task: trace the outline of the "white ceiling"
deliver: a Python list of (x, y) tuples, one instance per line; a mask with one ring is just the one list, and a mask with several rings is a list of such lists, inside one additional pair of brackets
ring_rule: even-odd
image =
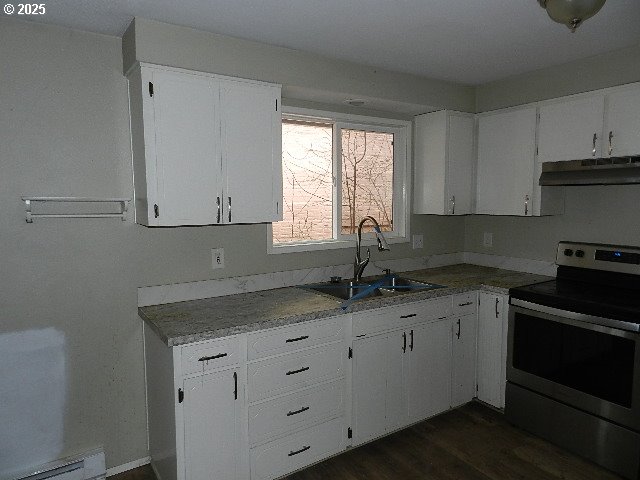
[(535, 0), (82, 0), (55, 0), (46, 3), (46, 15), (29, 19), (78, 29), (121, 36), (134, 16), (141, 17), (324, 55), (387, 69), (473, 85), (634, 45), (640, 44), (640, 0), (608, 0), (601, 11), (572, 34), (566, 27), (551, 21)]

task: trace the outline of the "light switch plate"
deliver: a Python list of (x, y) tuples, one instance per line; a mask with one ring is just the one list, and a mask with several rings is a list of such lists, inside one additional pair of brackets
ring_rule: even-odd
[(483, 239), (483, 243), (484, 247), (492, 247), (493, 245), (493, 234), (489, 232), (484, 232)]
[(211, 250), (212, 258), (212, 268), (215, 269), (221, 269), (225, 267), (224, 250), (223, 248), (216, 248)]
[(413, 249), (419, 249), (423, 248), (424, 244), (424, 242), (423, 235), (419, 234), (421, 235), (413, 235), (412, 238)]

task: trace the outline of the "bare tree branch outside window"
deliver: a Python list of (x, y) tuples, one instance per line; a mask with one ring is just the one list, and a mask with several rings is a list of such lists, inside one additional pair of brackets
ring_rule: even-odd
[[(332, 214), (333, 182), (333, 147), (332, 143), (333, 125), (283, 120), (283, 188), (284, 198), (283, 221), (273, 224), (273, 243), (285, 243), (316, 240), (334, 239)], [(384, 232), (393, 230), (393, 134), (344, 129), (341, 132), (342, 151), (341, 156), (342, 180), (340, 232), (344, 234), (354, 233), (361, 218), (367, 215), (375, 216)]]

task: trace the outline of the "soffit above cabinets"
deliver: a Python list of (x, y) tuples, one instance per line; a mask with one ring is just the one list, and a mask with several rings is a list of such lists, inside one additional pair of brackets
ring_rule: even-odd
[(244, 0), (224, 1), (116, 0), (107, 2), (100, 0), (58, 0), (52, 5), (47, 5), (46, 14), (22, 19), (54, 24), (111, 35), (121, 36), (133, 18), (139, 17), (306, 52), (376, 67), (469, 85), (475, 85), (635, 45), (640, 42), (640, 3), (636, 0), (617, 0), (607, 2), (600, 12), (572, 34), (562, 25), (553, 23), (535, 1), (473, 0), (432, 0), (428, 2), (392, 2), (381, 0), (327, 0), (320, 2), (294, 2), (287, 6), (276, 0)]

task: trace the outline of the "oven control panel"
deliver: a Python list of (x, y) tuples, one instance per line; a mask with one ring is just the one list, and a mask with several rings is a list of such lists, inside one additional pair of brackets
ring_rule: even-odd
[(571, 242), (559, 242), (556, 259), (557, 265), (561, 265), (625, 273), (640, 274), (640, 247), (619, 246), (602, 244), (581, 243)]

